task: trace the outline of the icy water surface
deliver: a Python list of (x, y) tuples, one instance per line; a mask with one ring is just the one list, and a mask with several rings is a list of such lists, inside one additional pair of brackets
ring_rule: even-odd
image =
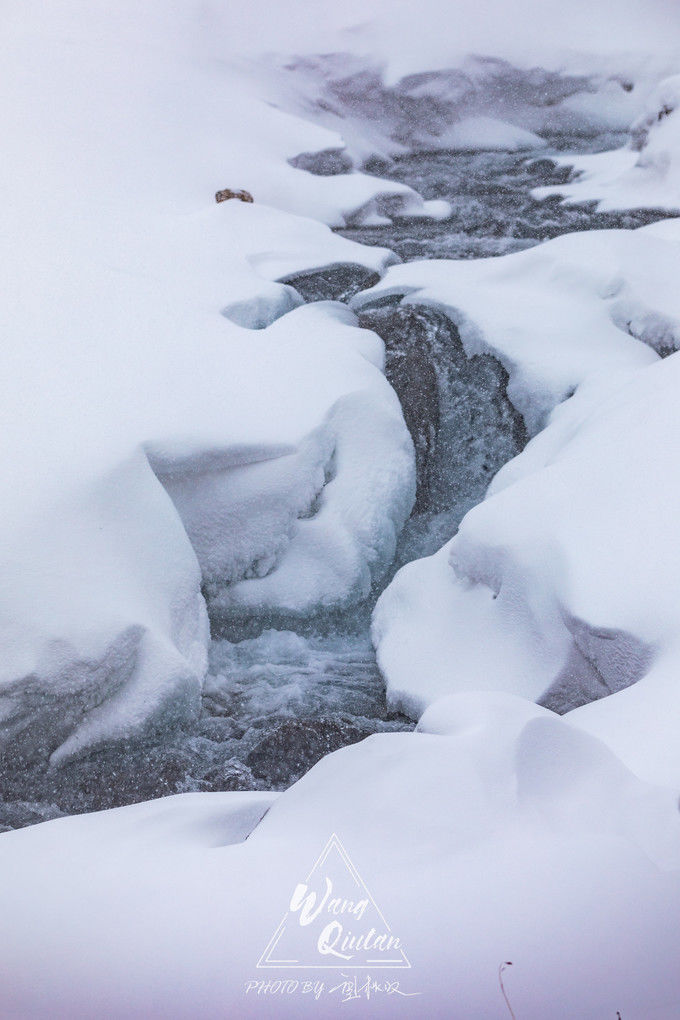
[[(352, 612), (298, 624), (280, 622), (259, 634), (227, 633), (213, 641), (201, 715), (193, 729), (166, 734), (161, 743), (112, 748), (49, 771), (0, 762), (0, 831), (68, 813), (104, 808), (179, 792), (287, 788), (325, 754), (377, 732), (412, 728), (412, 721), (389, 711), (369, 637), (370, 614), (379, 591)], [(490, 355), (466, 358), (454, 325), (433, 309), (411, 307), (365, 310), (360, 323), (379, 332), (386, 344), (386, 374), (400, 397), (417, 452), (418, 490), (416, 509), (400, 540), (397, 557), (382, 589), (401, 564), (434, 551), (453, 535), (467, 510), (481, 500), (493, 474), (522, 448), (526, 439), (523, 423), (506, 397), (507, 373)], [(554, 138), (549, 148), (530, 153), (415, 153), (373, 170), (411, 185), (427, 198), (446, 198), (454, 207), (448, 221), (405, 221), (382, 227), (345, 229), (341, 233), (363, 243), (390, 247), (404, 260), (424, 258), (474, 258), (516, 251), (570, 230), (639, 226), (663, 216), (652, 211), (599, 214), (590, 207), (563, 207), (557, 202), (535, 202), (529, 192), (534, 186), (565, 181), (569, 171), (555, 166), (548, 157), (561, 149), (584, 151), (615, 147), (622, 139), (609, 136), (593, 139)], [(306, 300), (347, 299), (376, 281), (360, 267), (337, 267), (293, 281)]]

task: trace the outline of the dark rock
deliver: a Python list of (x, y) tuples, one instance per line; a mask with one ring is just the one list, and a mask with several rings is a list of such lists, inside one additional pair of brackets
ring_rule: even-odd
[(527, 174), (531, 176), (536, 185), (566, 184), (571, 178), (573, 174), (572, 168), (568, 166), (559, 165), (553, 160), (549, 158), (540, 158), (530, 161), (526, 166)]
[(564, 622), (571, 634), (573, 641), (569, 657), (560, 673), (539, 700), (539, 704), (557, 713), (562, 714), (631, 686), (644, 676), (653, 661), (653, 650), (628, 632), (611, 628), (595, 627), (580, 619), (564, 615)]
[[(220, 713), (216, 715), (212, 714), (214, 702), (211, 698), (203, 697), (204, 713), (198, 724), (198, 733), (210, 741), (221, 743), (231, 739), (239, 739), (243, 736), (244, 728), (233, 718)], [(231, 712), (235, 707), (231, 705)]]
[(288, 161), (290, 165), (318, 176), (333, 176), (350, 172), (353, 167), (352, 160), (343, 149), (328, 149), (317, 152), (303, 152)]
[(527, 440), (524, 422), (507, 397), (508, 373), (492, 355), (466, 356), (456, 327), (442, 312), (423, 306), (406, 304), (401, 306), (366, 310), (359, 315), (360, 325), (375, 330), (386, 343), (386, 375), (400, 398), (405, 420), (414, 441), (418, 481), (416, 512), (440, 511), (449, 507), (461, 491), (477, 501), (482, 499), (491, 479), (503, 464), (520, 452)]
[(209, 792), (254, 790), (257, 786), (250, 768), (242, 762), (235, 758), (229, 758), (208, 770), (201, 778), (201, 788)]
[(278, 720), (268, 726), (247, 757), (246, 762), (255, 776), (266, 781), (268, 786), (276, 788), (286, 786), (300, 778), (325, 755), (342, 747), (362, 740), (374, 730), (369, 724), (361, 725), (355, 720), (349, 721), (341, 717), (331, 718), (320, 717)]
[(394, 165), (392, 161), (377, 155), (373, 155), (367, 159), (362, 166), (362, 170), (369, 175), (384, 177), (389, 175)]
[(8, 802), (0, 800), (0, 833), (38, 823), (55, 818), (60, 817), (61, 813), (57, 807), (52, 804), (30, 803), (22, 801), (12, 801)]
[(234, 191), (230, 189), (224, 189), (217, 192), (215, 196), (216, 202), (219, 203), (229, 200), (234, 199), (247, 203), (253, 203), (254, 200), (252, 195), (246, 190), (242, 189)]
[(277, 281), (294, 287), (306, 302), (314, 302), (327, 300), (348, 301), (359, 292), (376, 284), (380, 278), (378, 274), (360, 265), (347, 263), (328, 267), (310, 272), (285, 277)]

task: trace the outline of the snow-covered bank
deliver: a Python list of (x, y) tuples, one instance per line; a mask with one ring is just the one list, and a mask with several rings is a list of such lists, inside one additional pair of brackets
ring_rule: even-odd
[(566, 186), (549, 187), (536, 189), (535, 194), (540, 198), (556, 193), (573, 202), (597, 201), (600, 209), (650, 208), (664, 208), (676, 211), (680, 210), (680, 74), (661, 80), (648, 97), (640, 115), (631, 125), (631, 143), (626, 147), (616, 151), (589, 156), (573, 158), (566, 157), (563, 161), (579, 172), (577, 179)]
[[(410, 445), (396, 403), (380, 376), (380, 347), (331, 307), (293, 310), (298, 298), (273, 280), (346, 262), (382, 273), (390, 257), (332, 235), (322, 224), (379, 223), (390, 215), (444, 215), (444, 205), (430, 206), (407, 186), (357, 173), (318, 177), (290, 164), (298, 153), (344, 146), (338, 133), (272, 106), (261, 62), (246, 66), (233, 57), (240, 44), (220, 4), (91, 4), (63, 0), (49, 17), (39, 2), (10, 7), (4, 20), (3, 113), (8, 141), (1, 179), (12, 201), (3, 207), (7, 302), (3, 327), (9, 342), (4, 430), (19, 437), (3, 451), (3, 475), (11, 492), (3, 538), (5, 569), (4, 743), (20, 741), (22, 754), (70, 753), (106, 738), (194, 712), (208, 636), (195, 556), (209, 597), (218, 608), (301, 611), (362, 596), (387, 564), (413, 495)], [(548, 81), (559, 103), (589, 87), (587, 60), (565, 65), (566, 79), (551, 61), (533, 89)], [(514, 82), (515, 101), (526, 104), (526, 61), (518, 72), (493, 60), (474, 63), (478, 98), (491, 80)], [(247, 187), (256, 203), (212, 202), (217, 189)], [(47, 710), (30, 732), (35, 696), (69, 704), (64, 713)], [(409, 83), (427, 105), (443, 78)], [(664, 48), (644, 82), (655, 80), (671, 59)], [(281, 48), (296, 41), (291, 28), (280, 36)], [(431, 54), (420, 70), (442, 66)], [(183, 529), (157, 479), (174, 500)]]
[[(10, 202), (3, 204), (5, 378), (2, 465), (6, 493), (1, 545), (3, 637), (0, 740), (5, 753), (57, 760), (101, 741), (188, 719), (197, 707), (209, 633), (200, 580), (212, 596), (242, 578), (242, 603), (299, 609), (358, 596), (388, 561), (413, 497), (412, 449), (396, 400), (381, 375), (382, 344), (354, 328), (349, 313), (327, 306), (299, 310), (257, 333), (234, 325), (264, 326), (298, 301), (287, 289), (270, 281), (279, 276), (348, 261), (381, 273), (390, 253), (366, 249), (332, 234), (325, 225), (382, 209), (383, 194), (400, 209), (424, 210), (413, 190), (354, 173), (339, 181), (315, 177), (287, 164), (297, 151), (337, 144), (337, 137), (270, 107), (239, 85), (239, 104), (231, 100), (239, 75), (212, 56), (197, 6), (82, 4), (64, 2), (48, 17), (42, 4), (24, 4), (5, 13), (2, 105), (9, 145), (0, 173)], [(282, 572), (268, 596), (266, 576), (286, 552), (297, 560), (294, 584), (287, 587)], [(215, 191), (226, 184), (248, 186), (256, 203), (214, 203)], [(359, 495), (364, 468), (364, 495), (349, 507), (347, 490)], [(356, 443), (357, 422), (373, 442)]]
[[(468, 351), (492, 350), (510, 372), (508, 394), (534, 429), (548, 417), (543, 431), (494, 478), (488, 498), (467, 515), (456, 537), (434, 557), (407, 565), (379, 600), (374, 619), (374, 636), (393, 702), (417, 714), (451, 690), (505, 690), (564, 710), (638, 682), (634, 687), (579, 710), (573, 716), (605, 739), (638, 774), (671, 784), (680, 783), (680, 766), (674, 738), (673, 675), (677, 675), (678, 593), (675, 580), (680, 572), (672, 511), (679, 498), (675, 458), (679, 354), (660, 361), (635, 335), (667, 352), (675, 349), (680, 328), (680, 314), (675, 277), (680, 240), (678, 221), (668, 221), (638, 231), (570, 235), (526, 252), (491, 261), (448, 265), (423, 263), (391, 269), (384, 282), (356, 300), (358, 305), (407, 291), (405, 302), (435, 304), (454, 320)], [(550, 412), (550, 406), (574, 391), (574, 395)]]
[[(679, 1000), (677, 915), (680, 908), (680, 818), (673, 793), (641, 783), (600, 743), (536, 707), (512, 698), (479, 694), (451, 699), (443, 734), (385, 734), (330, 755), (278, 800), (251, 794), (190, 795), (105, 813), (64, 819), (4, 835), (0, 840), (0, 870), (13, 881), (0, 884), (2, 983), (0, 999), (5, 1015), (191, 1018), (195, 1016), (331, 1016), (338, 1010), (343, 979), (353, 961), (340, 961), (343, 970), (327, 970), (322, 956), (316, 969), (258, 969), (257, 964), (291, 900), (333, 832), (337, 833), (391, 929), (401, 940), (411, 966), (400, 971), (360, 968), (379, 983), (397, 980), (402, 994), (360, 996), (351, 1004), (361, 1016), (503, 1016), (505, 1008), (496, 976), (501, 960), (513, 961), (505, 983), (516, 1015), (532, 1020), (621, 1015), (633, 1020), (670, 1019)], [(279, 994), (247, 992), (251, 981), (278, 983)], [(300, 991), (306, 979), (324, 983), (318, 998)], [(355, 916), (343, 916), (342, 926), (356, 934), (366, 929)], [(281, 995), (281, 982), (299, 980), (297, 990)], [(322, 921), (309, 928), (316, 939)]]
[[(530, 19), (531, 32), (516, 32), (521, 15), (515, 3), (511, 13), (501, 0), (486, 5), (484, 20), (485, 46), (477, 47), (464, 41), (482, 22), (468, 7), (469, 0), (460, 0), (455, 34), (445, 36), (444, 55), (428, 27), (427, 10), (438, 4), (434, 2), (402, 11), (400, 28), (409, 27), (408, 45), (390, 35), (398, 21), (393, 17), (378, 26), (363, 24), (350, 35), (338, 35), (335, 50), (324, 40), (317, 50), (282, 52), (280, 43), (266, 61), (255, 62), (256, 74), (275, 103), (342, 135), (346, 147), (341, 155), (345, 165), (361, 165), (377, 156), (384, 160), (407, 151), (538, 148), (542, 136), (558, 133), (584, 136), (610, 131), (636, 130), (664, 107), (680, 63), (678, 11), (669, 11), (666, 4), (648, 5), (649, 20), (634, 39), (631, 32), (626, 46), (616, 47), (614, 25), (608, 24), (607, 39), (597, 40), (577, 26), (583, 15), (591, 30), (594, 17), (592, 5), (576, 1)], [(501, 37), (495, 34), (510, 15), (516, 29)], [(554, 30), (555, 22), (566, 16), (568, 23), (559, 34)], [(630, 23), (623, 17), (616, 26), (630, 33)], [(664, 32), (653, 14), (670, 20)], [(646, 50), (642, 38), (648, 33), (655, 38)], [(420, 50), (425, 41), (429, 51), (426, 58)], [(432, 23), (442, 17), (435, 9)]]
[(424, 261), (391, 267), (380, 283), (356, 296), (352, 304), (358, 311), (393, 300), (439, 307), (454, 321), (468, 355), (490, 352), (500, 360), (510, 375), (508, 394), (532, 435), (541, 430), (554, 407), (583, 383), (655, 362), (654, 350), (627, 334), (627, 323), (649, 319), (649, 335), (653, 338), (652, 320), (658, 324), (659, 346), (673, 349), (673, 333), (680, 316), (673, 280), (678, 241), (670, 228), (660, 237), (654, 226), (638, 231), (597, 231), (566, 235), (526, 251), (498, 258), (469, 261)]

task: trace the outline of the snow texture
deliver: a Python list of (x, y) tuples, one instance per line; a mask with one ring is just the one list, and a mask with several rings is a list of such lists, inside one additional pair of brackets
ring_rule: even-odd
[[(678, 436), (675, 410), (680, 354), (660, 360), (629, 337), (634, 332), (672, 350), (680, 312), (674, 278), (680, 234), (674, 221), (636, 231), (572, 235), (529, 251), (493, 261), (453, 265), (442, 289), (438, 263), (403, 267), (402, 279), (431, 280), (429, 288), (410, 292), (407, 300), (435, 302), (458, 322), (463, 339), (472, 336), (506, 360), (512, 343), (509, 395), (530, 420), (525, 392), (538, 393), (544, 356), (552, 371), (561, 364), (570, 372), (569, 387), (552, 389), (555, 398), (576, 392), (548, 414), (546, 426), (517, 458), (507, 464), (492, 482), (487, 499), (467, 514), (456, 536), (435, 556), (405, 566), (379, 600), (374, 619), (374, 635), (392, 703), (415, 715), (452, 690), (502, 690), (548, 704), (562, 712), (617, 691), (614, 695), (577, 709), (573, 717), (605, 740), (638, 774), (673, 785), (680, 781), (680, 760), (673, 734), (673, 675), (677, 675), (676, 643), (679, 570), (672, 515), (659, 510), (677, 504), (678, 488), (674, 460)], [(485, 286), (493, 286), (497, 300), (504, 282), (513, 288), (503, 303), (503, 322), (481, 301)], [(568, 278), (570, 302), (559, 315), (549, 310), (550, 284), (558, 292)], [(530, 388), (519, 384), (529, 364), (535, 381)], [(525, 309), (530, 308), (533, 327), (526, 328)], [(636, 319), (647, 327), (629, 328)], [(384, 291), (394, 291), (388, 276)]]
[[(39, 2), (10, 7), (5, 16), (2, 111), (10, 144), (1, 170), (4, 192), (2, 243), (5, 272), (3, 426), (2, 472), (6, 493), (1, 543), (3, 660), (0, 682), (0, 743), (4, 755), (60, 761), (105, 741), (165, 728), (196, 713), (206, 662), (208, 625), (201, 585), (218, 602), (227, 584), (239, 580), (226, 599), (230, 608), (283, 606), (296, 611), (360, 596), (389, 561), (414, 495), (412, 447), (396, 399), (382, 376), (382, 343), (356, 329), (348, 312), (331, 306), (285, 310), (300, 303), (291, 290), (272, 281), (287, 274), (350, 261), (382, 272), (390, 253), (362, 247), (332, 234), (325, 224), (361, 220), (387, 210), (428, 212), (412, 189), (359, 174), (325, 180), (288, 165), (299, 152), (339, 143), (336, 136), (271, 107), (214, 53), (200, 4), (82, 4), (64, 0), (49, 17)], [(256, 202), (214, 202), (215, 192), (226, 185), (249, 188)]]
[(596, 201), (602, 210), (648, 207), (680, 211), (680, 74), (662, 80), (650, 95), (640, 116), (630, 125), (631, 141), (626, 147), (610, 152), (575, 158), (565, 157), (560, 161), (571, 165), (578, 173), (577, 179), (567, 186), (552, 186), (536, 189), (534, 193), (539, 199), (557, 193), (570, 202)]
[[(546, 1016), (594, 1018), (617, 1012), (637, 1020), (672, 1016), (680, 995), (677, 971), (680, 821), (673, 792), (641, 782), (600, 742), (536, 706), (507, 695), (454, 695), (429, 723), (438, 733), (380, 735), (330, 755), (285, 794), (192, 794), (108, 812), (58, 820), (1, 836), (0, 869), (13, 880), (0, 886), (3, 1010), (11, 1015), (149, 1015), (149, 1011), (173, 1018), (207, 1015), (283, 1016), (330, 1015), (339, 1003), (328, 991), (319, 1002), (312, 995), (247, 995), (249, 979), (306, 978), (306, 972), (257, 971), (256, 964), (286, 910), (293, 890), (303, 880), (332, 833), (336, 832), (407, 953), (412, 968), (389, 974), (411, 998), (379, 995), (352, 1003), (358, 1015), (423, 1017), (454, 1007), (462, 1017), (504, 1015), (497, 977), (499, 961), (513, 961), (505, 982), (516, 1014), (535, 1020)], [(342, 981), (339, 971), (310, 972), (329, 989)], [(35, 958), (41, 960), (40, 981), (35, 980)]]

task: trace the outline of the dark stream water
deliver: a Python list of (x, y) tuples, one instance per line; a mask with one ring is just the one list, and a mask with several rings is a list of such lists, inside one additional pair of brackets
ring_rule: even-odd
[[(225, 633), (213, 641), (200, 718), (192, 730), (169, 733), (161, 743), (112, 748), (52, 770), (0, 768), (0, 831), (62, 814), (99, 809), (189, 790), (285, 789), (326, 753), (376, 732), (412, 728), (413, 722), (389, 710), (369, 638), (370, 613), (377, 597), (401, 564), (433, 552), (454, 534), (465, 512), (481, 500), (494, 473), (521, 450), (526, 438), (522, 421), (506, 397), (506, 371), (489, 355), (466, 358), (454, 326), (437, 311), (411, 306), (366, 310), (359, 321), (384, 337), (387, 354), (387, 375), (399, 395), (416, 449), (419, 485), (415, 511), (400, 540), (395, 564), (370, 599), (350, 612), (316, 619), (287, 630), (282, 625), (248, 636)], [(362, 243), (389, 247), (405, 261), (424, 258), (476, 258), (516, 251), (568, 231), (609, 227), (636, 227), (662, 217), (664, 212), (597, 213), (592, 207), (563, 207), (556, 201), (535, 202), (529, 192), (538, 185), (564, 182), (570, 172), (551, 163), (550, 154), (566, 149), (583, 152), (615, 147), (622, 139), (605, 135), (595, 139), (552, 138), (549, 148), (530, 153), (416, 153), (371, 170), (413, 186), (426, 198), (446, 198), (453, 206), (447, 221), (398, 221), (389, 226), (348, 228), (339, 232)], [(376, 281), (365, 270), (349, 266), (290, 280), (307, 300), (346, 299)]]

